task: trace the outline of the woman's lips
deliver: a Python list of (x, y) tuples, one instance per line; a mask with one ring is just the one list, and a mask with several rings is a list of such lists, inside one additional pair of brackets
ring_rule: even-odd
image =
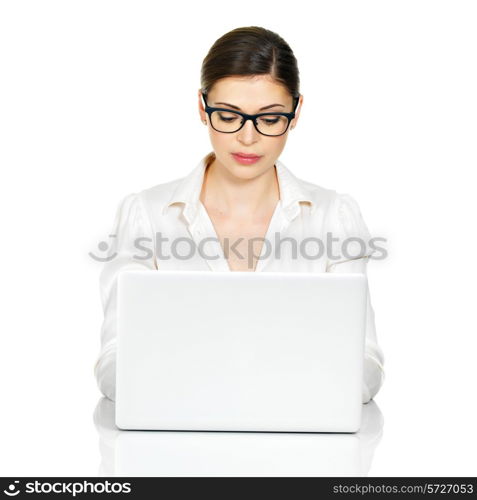
[(248, 155), (236, 153), (232, 153), (232, 155), (237, 162), (248, 165), (248, 164), (252, 164), (260, 160), (261, 156), (253, 155)]
[(243, 157), (247, 157), (251, 158), (254, 157), (258, 157), (261, 155), (251, 154), (238, 152), (236, 153), (232, 153)]

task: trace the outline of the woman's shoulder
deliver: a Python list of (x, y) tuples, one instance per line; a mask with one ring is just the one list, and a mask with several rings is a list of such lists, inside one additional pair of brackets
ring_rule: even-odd
[(158, 208), (164, 206), (170, 197), (171, 191), (179, 184), (181, 179), (174, 179), (174, 180), (135, 190), (122, 195), (117, 204), (116, 213), (116, 219), (118, 223), (139, 226), (144, 223), (148, 224), (148, 219), (152, 221), (152, 215), (158, 212)]
[(315, 204), (316, 212), (326, 217), (331, 226), (335, 228), (339, 227), (346, 233), (353, 234), (357, 233), (360, 234), (364, 233), (367, 234), (368, 230), (361, 211), (360, 205), (355, 196), (349, 193), (319, 184), (296, 178), (303, 192), (307, 193), (309, 198)]
[(349, 217), (361, 215), (360, 207), (355, 197), (349, 193), (304, 180), (297, 179), (301, 185), (310, 195), (315, 204), (325, 209), (334, 215), (339, 218), (349, 218)]
[(374, 253), (375, 249), (371, 245), (371, 233), (361, 211), (360, 205), (354, 196), (349, 193), (307, 182), (307, 187), (314, 197), (318, 211), (323, 216), (320, 219), (325, 225), (327, 231), (338, 241), (343, 242), (350, 238), (347, 244), (350, 251), (351, 255), (370, 255)]
[(313, 202), (316, 207), (330, 215), (334, 215), (337, 217), (347, 217), (351, 213), (359, 212), (359, 206), (355, 198), (349, 193), (339, 191), (336, 189), (302, 179), (296, 178), (303, 193), (306, 193), (308, 198)]
[(328, 216), (329, 225), (330, 231), (340, 238), (358, 238), (362, 240), (366, 247), (367, 254), (374, 252), (368, 248), (371, 235), (367, 224), (362, 214), (360, 206), (355, 197), (348, 193), (335, 191)]
[(154, 201), (159, 202), (163, 201), (166, 202), (170, 197), (172, 191), (180, 184), (184, 177), (180, 177), (169, 181), (164, 182), (147, 187), (143, 188), (142, 190), (138, 191), (137, 195), (145, 201)]
[(182, 176), (173, 178), (172, 180), (166, 181), (143, 189), (138, 194), (147, 205), (154, 208), (157, 212), (158, 208), (164, 207), (172, 201), (185, 201), (191, 199), (191, 197), (200, 186), (202, 181), (204, 165), (204, 159), (200, 159), (202, 160), (191, 170), (187, 172)]

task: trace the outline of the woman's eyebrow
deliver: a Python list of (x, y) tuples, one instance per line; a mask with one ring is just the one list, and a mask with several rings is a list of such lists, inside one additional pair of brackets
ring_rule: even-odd
[[(282, 104), (276, 103), (277, 104), (273, 104), (265, 106), (259, 109), (259, 111), (264, 110), (277, 106), (286, 107)], [(216, 104), (222, 104), (228, 106), (237, 110), (241, 111), (242, 110), (238, 107), (229, 103), (221, 102), (216, 102)]]

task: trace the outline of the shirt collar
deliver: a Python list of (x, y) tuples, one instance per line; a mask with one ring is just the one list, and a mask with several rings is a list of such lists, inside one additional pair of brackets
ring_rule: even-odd
[[(310, 202), (312, 212), (317, 205), (313, 198), (311, 190), (305, 185), (304, 181), (298, 179), (279, 159), (275, 163), (279, 187), (281, 206), (284, 213), (289, 221), (293, 220), (300, 212), (300, 202)], [(205, 170), (207, 157), (203, 157), (197, 165), (187, 176), (180, 180), (168, 202), (165, 206), (163, 212), (164, 213), (168, 210), (169, 206), (175, 203), (184, 203), (183, 215), (190, 225), (197, 215)]]

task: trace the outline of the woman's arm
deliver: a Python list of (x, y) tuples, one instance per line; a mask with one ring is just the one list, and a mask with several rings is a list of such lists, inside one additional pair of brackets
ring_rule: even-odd
[[(112, 229), (110, 234), (115, 235), (109, 255), (113, 258), (105, 263), (99, 278), (101, 299), (104, 314), (104, 318), (101, 330), (101, 349), (94, 367), (94, 373), (100, 392), (110, 399), (115, 400), (116, 377), (117, 295), (117, 282), (118, 274), (122, 271), (132, 269), (157, 269), (154, 253), (154, 235), (140, 194), (132, 193), (123, 198), (117, 209)], [(136, 238), (150, 237), (150, 241), (142, 240), (141, 247), (146, 247), (151, 250), (148, 254), (136, 247)]]
[[(362, 402), (367, 403), (377, 394), (384, 380), (384, 356), (382, 351), (378, 344), (375, 325), (375, 316), (371, 301), (369, 287), (368, 285), (367, 290), (367, 302), (365, 354), (364, 365), (364, 376), (362, 394)], [(367, 266), (368, 257), (364, 257), (337, 264), (330, 267), (328, 272), (341, 273), (360, 273), (367, 274), (366, 270)]]
[[(338, 237), (340, 246), (344, 243), (347, 237), (359, 237), (363, 243), (361, 256), (356, 252), (357, 246), (352, 249), (351, 245), (348, 246), (348, 257), (338, 251), (338, 259), (329, 261), (327, 272), (342, 273), (362, 273), (367, 275), (367, 267), (369, 256), (373, 254), (375, 250), (369, 246), (370, 234), (361, 214), (358, 204), (352, 197), (346, 194), (339, 194), (336, 200), (335, 209), (333, 213), (335, 219), (332, 223), (333, 237)], [(365, 347), (364, 372), (362, 394), (362, 403), (368, 403), (377, 393), (384, 382), (384, 355), (378, 344), (376, 332), (374, 311), (372, 304), (368, 284), (367, 291), (366, 336)], [(358, 258), (349, 258), (350, 255), (358, 255)]]

